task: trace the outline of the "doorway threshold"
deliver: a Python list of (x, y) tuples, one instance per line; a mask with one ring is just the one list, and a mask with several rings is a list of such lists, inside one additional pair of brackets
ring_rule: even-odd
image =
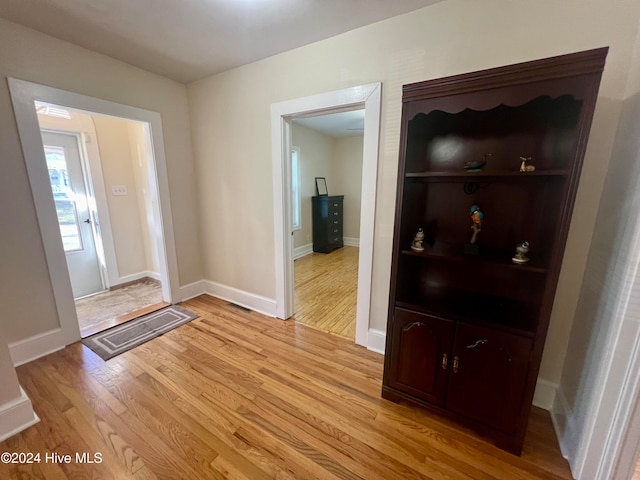
[(127, 322), (156, 311), (171, 305), (169, 302), (162, 302), (156, 303), (123, 315), (121, 315), (87, 327), (80, 330), (81, 338), (85, 338), (100, 332)]

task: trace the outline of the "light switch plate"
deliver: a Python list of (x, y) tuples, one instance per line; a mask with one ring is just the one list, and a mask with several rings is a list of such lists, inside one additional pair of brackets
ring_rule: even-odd
[(124, 196), (128, 194), (127, 188), (126, 185), (112, 185), (111, 190), (112, 188), (112, 195), (115, 196)]

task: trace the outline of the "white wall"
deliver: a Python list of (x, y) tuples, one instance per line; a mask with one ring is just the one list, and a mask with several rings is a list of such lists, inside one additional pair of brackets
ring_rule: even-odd
[(352, 239), (359, 239), (360, 233), (360, 222), (362, 187), (363, 147), (363, 135), (334, 138), (330, 165), (332, 189), (334, 194), (344, 195), (343, 214), (343, 236)]
[(152, 193), (150, 180), (154, 174), (152, 162), (152, 154), (149, 150), (143, 124), (136, 122), (127, 122), (131, 158), (135, 183), (135, 190), (137, 198), (139, 219), (145, 252), (145, 270), (159, 276), (160, 269), (159, 254), (154, 241), (154, 229), (161, 229), (154, 218), (153, 212), (158, 210), (158, 200)]
[(385, 330), (387, 313), (401, 111), (401, 90), (402, 84), (604, 46), (610, 46), (558, 287), (540, 377), (553, 385), (559, 383), (598, 206), (616, 130), (640, 14), (640, 3), (634, 0), (538, 0), (534, 2), (522, 0), (450, 0), (198, 81), (188, 86), (194, 151), (198, 180), (205, 186), (199, 190), (204, 273), (211, 280), (272, 299), (275, 295), (273, 200), (271, 185), (270, 107), (271, 103), (378, 81), (383, 83), (383, 98), (374, 245), (371, 328)]
[(294, 120), (292, 128), (292, 144), (300, 149), (302, 229), (294, 231), (294, 249), (312, 243), (312, 205), (311, 197), (316, 195), (315, 177), (326, 177), (329, 195), (344, 195), (343, 214), (343, 236), (359, 240), (362, 179), (363, 149), (363, 135), (347, 137), (334, 137), (298, 124)]
[[(294, 232), (294, 248), (303, 246), (312, 243), (312, 197), (316, 195), (315, 177), (326, 177), (329, 187), (333, 180), (330, 170), (330, 163), (333, 152), (333, 138), (315, 130), (305, 127), (294, 122), (292, 126), (292, 144), (300, 149), (299, 164), (300, 169), (301, 213), (302, 228)], [(330, 190), (330, 194), (334, 193), (336, 189)]]
[[(136, 180), (134, 173), (134, 166), (129, 138), (129, 122), (125, 120), (103, 116), (93, 116), (99, 149), (107, 201), (116, 256), (118, 273), (121, 278), (140, 273), (148, 269), (146, 251), (150, 248), (145, 243), (139, 205)], [(126, 186), (128, 195), (113, 195), (112, 186)]]
[(610, 478), (607, 473), (600, 472), (601, 477), (595, 477), (601, 459), (598, 455), (612, 441), (608, 436), (608, 429), (615, 420), (622, 390), (627, 381), (633, 384), (638, 372), (627, 372), (633, 353), (634, 345), (640, 334), (640, 272), (638, 268), (640, 260), (640, 129), (640, 58), (640, 35), (636, 39), (635, 59), (628, 83), (618, 130), (605, 182), (574, 320), (554, 411), (560, 439), (565, 455), (570, 458), (574, 474), (582, 479)]
[(158, 112), (162, 115), (163, 129), (180, 279), (182, 285), (202, 279), (198, 227), (198, 205), (194, 186), (196, 182), (192, 156), (186, 87), (178, 83), (110, 58), (0, 19), (0, 128), (0, 156), (2, 163), (0, 178), (0, 193), (3, 207), (0, 211), (0, 224), (4, 226), (0, 245), (0, 303), (4, 310), (0, 323), (5, 333), (4, 342), (15, 342), (60, 327), (58, 320), (33, 201), (6, 80), (8, 76)]

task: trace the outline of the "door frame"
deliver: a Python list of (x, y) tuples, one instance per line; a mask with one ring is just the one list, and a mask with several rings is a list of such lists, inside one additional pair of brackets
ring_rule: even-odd
[(94, 244), (98, 261), (98, 267), (101, 280), (102, 290), (106, 289), (110, 286), (108, 274), (108, 269), (105, 261), (104, 244), (104, 239), (100, 229), (96, 228), (96, 219), (100, 220), (98, 225), (102, 226), (102, 216), (98, 211), (98, 201), (93, 180), (93, 174), (86, 149), (85, 140), (85, 135), (81, 132), (47, 128), (40, 128), (41, 133), (47, 133), (71, 136), (76, 140), (78, 147), (80, 163), (86, 196), (96, 198), (96, 208), (91, 207), (90, 201), (88, 206), (89, 216), (91, 220), (91, 231), (93, 236)]
[(61, 331), (61, 340), (67, 345), (80, 340), (79, 325), (61, 238), (44, 156), (44, 150), (34, 102), (41, 101), (92, 113), (144, 122), (152, 147), (151, 158), (154, 174), (150, 178), (154, 192), (158, 199), (158, 208), (153, 212), (161, 233), (156, 239), (158, 249), (163, 299), (170, 303), (179, 297), (179, 280), (169, 190), (161, 117), (159, 113), (92, 97), (13, 78), (8, 78), (9, 87), (41, 235)]
[(276, 289), (276, 318), (287, 319), (294, 314), (293, 246), (291, 218), (291, 169), (290, 165), (291, 123), (293, 119), (362, 109), (366, 110), (363, 147), (362, 199), (360, 222), (360, 243), (358, 273), (358, 283), (355, 344), (369, 347), (369, 340), (375, 212), (377, 185), (382, 84), (378, 82), (271, 104), (272, 159), (274, 215)]

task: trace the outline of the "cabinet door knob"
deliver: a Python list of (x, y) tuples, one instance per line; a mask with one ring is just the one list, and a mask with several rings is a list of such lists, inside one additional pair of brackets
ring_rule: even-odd
[(454, 356), (453, 362), (453, 366), (452, 368), (454, 373), (457, 373), (459, 368), (459, 358), (458, 356)]
[(445, 352), (442, 356), (442, 360), (441, 365), (443, 370), (446, 370), (448, 366), (448, 356)]
[(424, 327), (425, 325), (424, 323), (420, 322), (412, 322), (412, 323), (408, 325), (403, 328), (403, 331), (406, 332), (410, 330), (414, 327)]
[(483, 345), (489, 342), (485, 339), (480, 339), (482, 340), (478, 340), (474, 343), (466, 346), (467, 349), (471, 349), (475, 348), (480, 345)]

